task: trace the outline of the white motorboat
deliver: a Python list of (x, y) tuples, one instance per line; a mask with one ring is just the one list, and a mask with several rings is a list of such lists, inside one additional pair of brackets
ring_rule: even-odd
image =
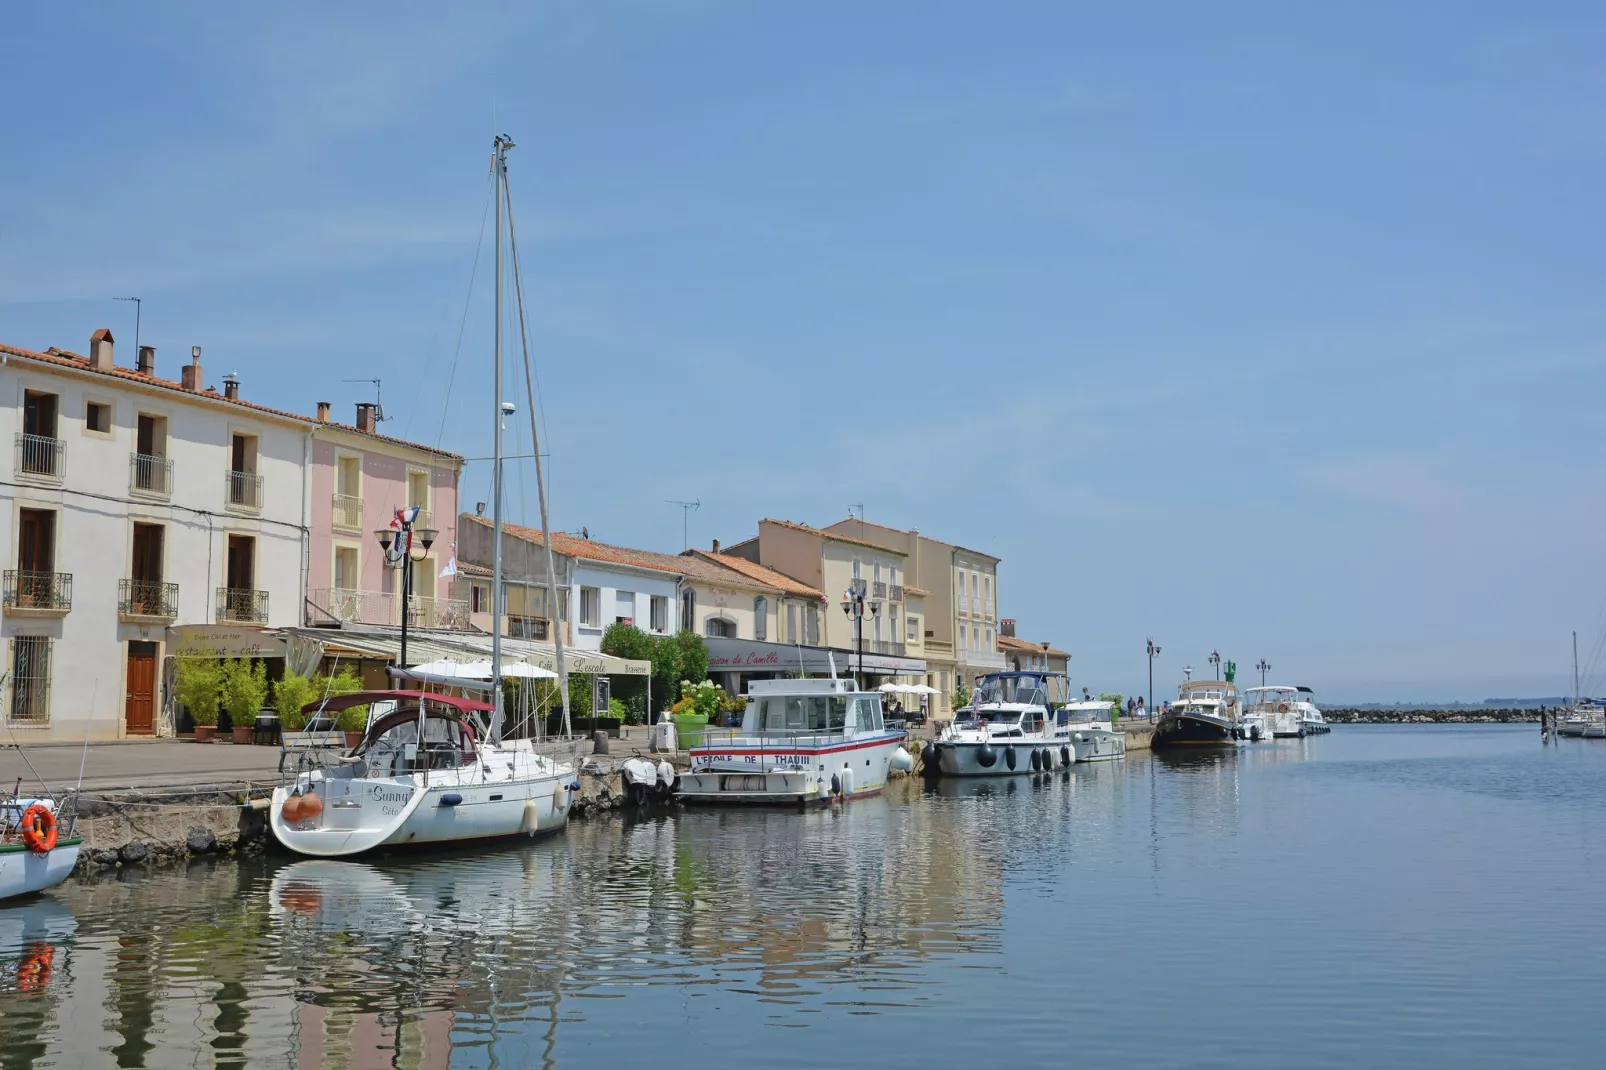
[(1315, 705), (1313, 689), (1302, 685), (1270, 685), (1244, 689), (1244, 694), (1249, 703), (1245, 713), (1245, 721), (1253, 717), (1270, 726), (1272, 736), (1290, 738), (1327, 732), (1331, 728)]
[(0, 902), (39, 892), (60, 884), (73, 872), (83, 840), (75, 834), (75, 804), (65, 814), (51, 798), (31, 798), (13, 793), (0, 797)]
[(286, 748), (297, 760), (293, 775), (272, 794), (269, 825), (277, 841), (295, 852), (314, 857), (346, 857), (378, 849), (432, 846), (551, 833), (565, 827), (577, 785), (574, 765), (537, 752), (530, 740), (493, 741), (485, 718), (496, 715), (494, 705), (453, 696), (404, 691), (372, 691), (340, 696), (307, 706), (308, 715), (333, 713), (356, 706), (378, 706), (389, 711), (374, 715), (359, 745), (331, 759), (325, 747)]
[(1264, 713), (1250, 710), (1245, 712), (1238, 725), (1238, 738), (1243, 741), (1250, 742), (1270, 741), (1274, 738), (1271, 717)]
[(1150, 746), (1155, 749), (1185, 745), (1224, 745), (1233, 743), (1237, 737), (1241, 709), (1239, 693), (1233, 683), (1221, 681), (1188, 681), (1179, 686), (1179, 697), (1158, 717)]
[(924, 751), (926, 768), (946, 776), (986, 777), (1034, 773), (1072, 764), (1075, 760), (1069, 724), (1061, 722), (1054, 709), (1063, 699), (1067, 682), (1065, 674), (1028, 671), (992, 673), (980, 678), (970, 704), (956, 712), (955, 718)]
[(1126, 733), (1118, 727), (1113, 717), (1111, 703), (1098, 700), (1086, 700), (1068, 703), (1056, 711), (1056, 724), (1069, 729), (1069, 740), (1074, 760), (1078, 762), (1091, 762), (1112, 760), (1126, 757)]
[(847, 679), (785, 679), (750, 682), (741, 728), (688, 749), (692, 768), (675, 782), (675, 793), (686, 802), (770, 805), (802, 805), (847, 799), (880, 792), (891, 770), (911, 771), (914, 758), (902, 748), (907, 732), (886, 727), (880, 692), (861, 692)]

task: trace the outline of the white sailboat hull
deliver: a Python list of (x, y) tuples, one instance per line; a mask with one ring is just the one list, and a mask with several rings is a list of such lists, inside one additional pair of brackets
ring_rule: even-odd
[(61, 884), (72, 872), (78, 859), (81, 839), (61, 840), (54, 849), (45, 854), (38, 854), (19, 844), (0, 847), (0, 901), (33, 894)]

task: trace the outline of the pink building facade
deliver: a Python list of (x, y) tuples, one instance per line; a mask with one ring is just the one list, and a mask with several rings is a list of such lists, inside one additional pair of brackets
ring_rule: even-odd
[(427, 552), (415, 541), (410, 626), (425, 628), (468, 628), (468, 605), (450, 598), (451, 580), (438, 576), (453, 556), (458, 514), (458, 490), (463, 461), (459, 455), (378, 434), (373, 405), (358, 404), (355, 426), (332, 422), (327, 403), (320, 403), (310, 448), (310, 531), (305, 620), (313, 626), (344, 622), (395, 625), (401, 624), (401, 571), (387, 566), (375, 532), (390, 527), (396, 509), (417, 506), (420, 511), (414, 530), (434, 529), (436, 538)]

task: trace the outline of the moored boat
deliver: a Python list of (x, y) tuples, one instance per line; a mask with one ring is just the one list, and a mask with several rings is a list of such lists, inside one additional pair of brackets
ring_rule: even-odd
[(75, 835), (76, 805), (65, 815), (51, 798), (31, 798), (12, 794), (0, 797), (0, 902), (36, 893), (60, 884), (71, 874), (76, 864), (83, 839)]
[(1068, 720), (1063, 723), (1055, 710), (1064, 698), (1068, 677), (1059, 673), (1017, 671), (988, 674), (979, 680), (970, 704), (956, 712), (955, 718), (925, 750), (926, 767), (945, 776), (987, 777), (1034, 773), (1072, 764), (1076, 760)]
[(1107, 761), (1126, 757), (1126, 732), (1118, 727), (1113, 717), (1111, 703), (1098, 700), (1088, 700), (1068, 703), (1057, 711), (1056, 721), (1069, 730), (1069, 741), (1075, 762)]
[(1314, 703), (1314, 692), (1310, 687), (1299, 685), (1269, 685), (1244, 689), (1244, 695), (1248, 702), (1245, 718), (1257, 717), (1264, 723), (1269, 723), (1272, 735), (1279, 737), (1301, 737), (1330, 731), (1330, 726)]
[(1157, 749), (1171, 746), (1232, 744), (1237, 736), (1239, 716), (1239, 694), (1233, 683), (1218, 681), (1189, 681), (1180, 685), (1178, 699), (1158, 718), (1151, 741), (1151, 747)]
[(901, 746), (908, 733), (886, 727), (880, 692), (863, 692), (847, 679), (788, 679), (750, 682), (742, 725), (724, 738), (708, 740), (689, 749), (691, 769), (676, 780), (674, 791), (688, 803), (730, 803), (756, 805), (803, 805), (848, 799), (881, 791), (891, 770), (911, 771), (914, 760)]
[(435, 846), (551, 833), (565, 827), (576, 785), (574, 766), (537, 752), (529, 740), (494, 741), (485, 718), (497, 713), (492, 704), (444, 695), (404, 691), (372, 691), (340, 696), (307, 706), (308, 715), (329, 714), (357, 706), (379, 706), (358, 746), (331, 759), (321, 747), (287, 748), (296, 758), (294, 773), (271, 795), (269, 827), (277, 841), (295, 852), (314, 857), (346, 857), (381, 848)]

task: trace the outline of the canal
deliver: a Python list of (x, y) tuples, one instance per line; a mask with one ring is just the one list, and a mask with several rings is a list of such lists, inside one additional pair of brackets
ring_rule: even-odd
[(1600, 1066), (1606, 1048), (1606, 744), (1576, 739), (1542, 747), (1536, 727), (1342, 727), (1325, 737), (1174, 757), (1147, 754), (1043, 777), (978, 784), (900, 782), (884, 797), (816, 813), (707, 811), (580, 822), (558, 839), (493, 852), (377, 862), (210, 861), (70, 883), (44, 898), (0, 911), (0, 1063), (7, 1067), (436, 1067), (610, 1066), (723, 1067), (1120, 1065), (1137, 1067)]

